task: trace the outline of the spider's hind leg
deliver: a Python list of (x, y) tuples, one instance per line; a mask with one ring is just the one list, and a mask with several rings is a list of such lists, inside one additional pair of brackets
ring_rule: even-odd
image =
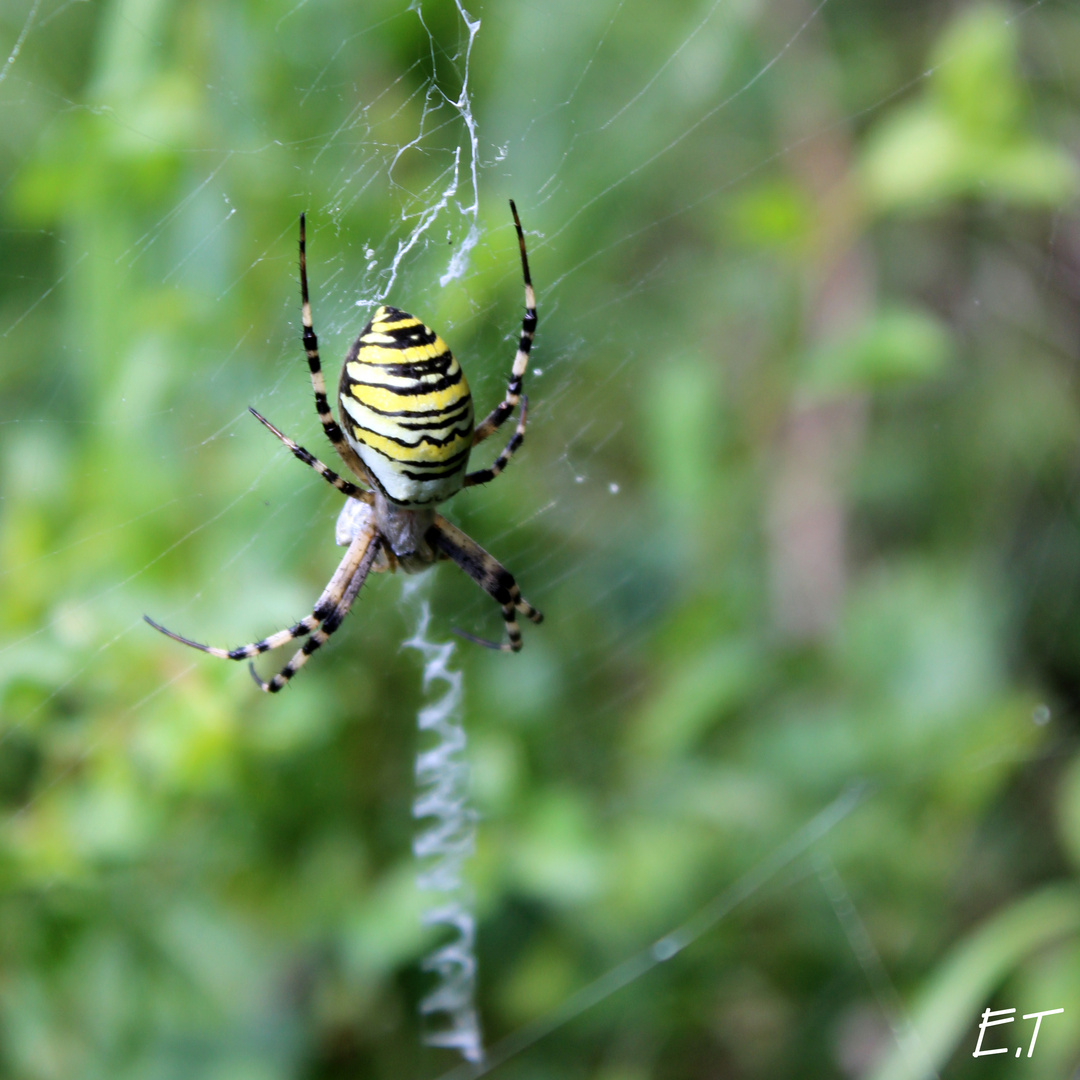
[(329, 483), (338, 490), (352, 498), (371, 503), (372, 494), (343, 479), (307, 450), (285, 435), (257, 411), (253, 407), (249, 407), (249, 412), (274, 435), (301, 461), (313, 469)]
[(487, 483), (500, 475), (523, 442), (526, 428), (528, 411), (528, 398), (524, 393), (521, 397), (521, 408), (519, 416), (519, 421), (513, 436), (499, 456), (490, 468), (473, 472), (466, 475), (464, 486), (469, 487)]
[(299, 265), (301, 289), (301, 301), (302, 341), (309, 367), (317, 413), (324, 432), (338, 454), (353, 473), (367, 483), (367, 472), (361, 460), (349, 443), (340, 426), (334, 418), (329, 402), (324, 376), (322, 370), (317, 337), (313, 325), (306, 266), (306, 215), (301, 213), (299, 227)]
[(525, 291), (525, 307), (518, 347), (504, 397), (501, 403), (476, 426), (473, 437), (474, 446), (485, 440), (509, 418), (517, 404), (523, 390), (525, 376), (537, 324), (536, 298), (530, 275), (524, 235), (514, 201), (509, 200), (518, 240)]

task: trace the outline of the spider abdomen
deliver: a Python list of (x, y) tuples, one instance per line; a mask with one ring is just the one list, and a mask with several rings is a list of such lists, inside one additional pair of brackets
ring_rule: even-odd
[(385, 305), (378, 308), (347, 354), (339, 387), (341, 421), (346, 437), (388, 499), (403, 507), (431, 506), (448, 498), (462, 487), (472, 442), (474, 417), (471, 395), (461, 367), (441, 338), (414, 316)]

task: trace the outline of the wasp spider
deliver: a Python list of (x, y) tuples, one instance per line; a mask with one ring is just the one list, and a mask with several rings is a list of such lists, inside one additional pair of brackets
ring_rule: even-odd
[[(309, 301), (306, 265), (304, 214), (300, 218), (299, 256), (303, 336), (319, 419), (334, 449), (364, 487), (342, 478), (251, 408), (251, 413), (299, 458), (348, 498), (336, 526), (336, 542), (348, 550), (311, 613), (296, 624), (256, 642), (227, 650), (200, 644), (172, 632), (145, 616), (151, 626), (177, 641), (220, 658), (240, 660), (279, 648), (296, 638), (311, 635), (280, 672), (264, 682), (250, 664), (253, 677), (263, 692), (278, 692), (341, 624), (370, 572), (420, 572), (439, 559), (450, 559), (501, 605), (508, 641), (498, 645), (458, 630), (459, 635), (490, 648), (517, 652), (522, 646), (516, 611), (538, 624), (543, 616), (523, 598), (513, 576), (478, 544), (436, 512), (435, 507), (462, 489), (489, 482), (501, 473), (524, 440), (528, 403), (522, 388), (537, 320), (524, 236), (515, 205), (511, 199), (525, 286), (525, 310), (518, 348), (503, 401), (475, 427), (472, 398), (461, 367), (441, 338), (415, 317), (388, 305), (379, 306), (346, 355), (339, 386), (339, 426), (329, 407)], [(501, 428), (521, 401), (516, 431), (491, 467), (466, 473), (470, 450)]]

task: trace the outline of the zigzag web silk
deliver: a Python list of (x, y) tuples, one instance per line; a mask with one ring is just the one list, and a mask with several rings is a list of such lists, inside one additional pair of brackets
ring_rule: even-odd
[(420, 793), (413, 803), (414, 818), (433, 823), (423, 826), (413, 842), (413, 852), (423, 866), (417, 877), (417, 888), (435, 895), (436, 901), (423, 915), (424, 925), (446, 927), (451, 931), (451, 941), (436, 947), (422, 962), (423, 969), (437, 975), (438, 985), (419, 1002), (424, 1019), (442, 1014), (445, 1023), (424, 1030), (426, 1044), (456, 1050), (470, 1064), (483, 1062), (483, 1040), (475, 999), (477, 964), (475, 952), (476, 922), (463, 873), (465, 860), (474, 852), (476, 816), (469, 804), (469, 771), (465, 756), (467, 737), (462, 721), (464, 674), (450, 665), (456, 648), (455, 642), (434, 642), (429, 639), (430, 610), (427, 600), (419, 597), (423, 582), (406, 581), (402, 591), (418, 612), (414, 634), (404, 645), (420, 652), (424, 662), (423, 689), (429, 701), (418, 713), (419, 738), (427, 743), (418, 753), (414, 772)]
[[(416, 885), (433, 899), (423, 921), (449, 934), (421, 963), (435, 981), (421, 1001), (427, 1043), (457, 1052), (464, 1061), (441, 1080), (462, 1080), (491, 1072), (659, 965), (674, 958), (788, 868), (803, 861), (821, 839), (860, 804), (866, 793), (857, 786), (844, 791), (746, 874), (690, 918), (564, 1000), (559, 1006), (485, 1051), (475, 995), (478, 974), (474, 947), (477, 930), (464, 870), (474, 845), (477, 820), (469, 800), (463, 673), (454, 667), (455, 644), (432, 640), (423, 579), (403, 582), (403, 602), (415, 621), (406, 645), (421, 654), (426, 700), (417, 717), (421, 742), (415, 765), (417, 830), (412, 848), (419, 865)], [(351, 326), (352, 304), (365, 307), (390, 295), (417, 250), (454, 214), (468, 223), (438, 282), (442, 288), (468, 279), (469, 255), (480, 240), (480, 173), (510, 155), (509, 147), (498, 148), (490, 161), (483, 160), (480, 130), (469, 93), (470, 62), (481, 23), (454, 0), (464, 31), (457, 55), (462, 85), (453, 96), (444, 93), (432, 71), (415, 140), (400, 145), (387, 161), (375, 151), (343, 171), (328, 208), (331, 218), (379, 181), (396, 190), (395, 168), (409, 148), (422, 146), (430, 118), (448, 106), (465, 133), (436, 183), (403, 199), (405, 231), (388, 257), (366, 248), (367, 276), (358, 291), (342, 267), (325, 269), (321, 302), (325, 310), (335, 298), (340, 312), (329, 317), (329, 331)], [(612, 190), (662, 157), (785, 60), (791, 46), (831, 1), (823, 0), (747, 81), (701, 115), (678, 118), (666, 146), (645, 146), (620, 180), (602, 190), (582, 192), (576, 210), (548, 224), (547, 243), (571, 226), (580, 227), (587, 209), (598, 214)], [(853, 950), (885, 1012), (895, 1040), (918, 1060), (909, 1021), (835, 868), (823, 855), (813, 865)], [(130, 574), (66, 608), (66, 614), (102, 607), (194, 534), (210, 527), (257, 489), (262, 473), (283, 463), (280, 457), (267, 461), (230, 504), (211, 513)], [(21, 818), (49, 791), (74, 772), (119, 725), (147, 716), (146, 708), (196, 667), (192, 662), (140, 700), (116, 710), (115, 720), (12, 815)], [(0, 86), (20, 79), (26, 50), (47, 24), (58, 25), (71, 0), (42, 17), (40, 0), (32, 1), (13, 41), (0, 43)], [(224, 167), (237, 151), (227, 148), (205, 166), (205, 178), (122, 257), (123, 265), (133, 266), (202, 190), (222, 188)], [(689, 33), (595, 130), (604, 131), (641, 102), (724, 3), (710, 0)], [(8, 314), (0, 338), (7, 337), (93, 253), (73, 251), (65, 267), (22, 309)], [(589, 71), (624, 10), (625, 0), (617, 0), (567, 97), (554, 111), (589, 92)], [(314, 158), (364, 129), (376, 100), (359, 101), (334, 132), (318, 137)], [(223, 189), (224, 208), (165, 275), (180, 277), (188, 260), (236, 217), (237, 210)], [(23, 724), (68, 687), (85, 678), (95, 659), (128, 634), (144, 632), (138, 615), (128, 628), (101, 643), (95, 656), (36, 705)], [(566, 162), (587, 150), (587, 140), (573, 136), (534, 197), (542, 204), (560, 184)], [(160, 513), (182, 497), (170, 492), (155, 509), (123, 522), (107, 523), (40, 558), (49, 558), (106, 532), (127, 530), (148, 514)], [(543, 356), (543, 320), (558, 302), (560, 288), (579, 266), (565, 266), (540, 286), (542, 319), (539, 356)], [(573, 357), (544, 358), (562, 380), (553, 399), (572, 393)], [(659, 219), (644, 226), (627, 221), (620, 238), (598, 249), (590, 258), (601, 257), (646, 229), (664, 226)], [(725, 187), (737, 187), (749, 171), (708, 192), (688, 194), (680, 212), (689, 214)], [(206, 582), (207, 591), (261, 539), (258, 530)], [(0, 643), (0, 656), (51, 630), (60, 617), (54, 615), (19, 640)], [(908, 83), (844, 119), (869, 115), (911, 87)], [(577, 431), (569, 433), (564, 465), (571, 482), (583, 479), (570, 448)], [(281, 384), (296, 361), (295, 342), (282, 343)], [(760, 163), (759, 169), (818, 136), (811, 132)], [(233, 422), (204, 441), (227, 437), (247, 415), (240, 405)], [(397, 15), (425, 20), (417, 2)], [(530, 234), (530, 254), (544, 250), (545, 240)], [(22, 417), (0, 419), (3, 424), (47, 423)], [(288, 511), (288, 500), (271, 510), (266, 520)], [(226, 304), (235, 280), (222, 289), (219, 300)], [(290, 222), (278, 239), (286, 244), (294, 228)], [(300, 16), (303, 0), (280, 21)], [(1040, 6), (1041, 0), (1014, 17), (1021, 18)], [(0, 569), (0, 576), (19, 570), (13, 566)], [(270, 256), (264, 251), (248, 269)], [(0, 745), (12, 734), (6, 727)]]

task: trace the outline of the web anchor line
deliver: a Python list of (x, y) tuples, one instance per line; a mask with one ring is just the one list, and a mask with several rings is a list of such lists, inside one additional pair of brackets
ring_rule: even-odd
[(676, 956), (725, 919), (737, 907), (761, 890), (773, 879), (807, 853), (871, 794), (870, 785), (863, 780), (850, 784), (773, 851), (684, 922), (573, 993), (554, 1009), (495, 1043), (480, 1063), (460, 1065), (441, 1075), (437, 1080), (478, 1080), (572, 1021), (597, 1004)]
[(466, 859), (474, 852), (476, 815), (468, 803), (469, 768), (464, 758), (467, 739), (462, 725), (463, 673), (450, 667), (455, 643), (434, 643), (426, 637), (431, 614), (426, 600), (421, 603), (416, 631), (405, 645), (422, 653), (424, 665), (423, 688), (429, 699), (435, 682), (445, 683), (445, 691), (429, 700), (418, 712), (418, 730), (435, 734), (436, 744), (418, 753), (415, 769), (419, 793), (413, 804), (413, 817), (434, 820), (414, 837), (413, 852), (422, 865), (416, 880), (418, 890), (440, 894), (441, 901), (422, 914), (423, 925), (449, 928), (454, 936), (427, 956), (420, 966), (438, 977), (438, 985), (419, 1002), (422, 1016), (444, 1015), (444, 1026), (424, 1032), (425, 1045), (456, 1050), (467, 1062), (478, 1065), (484, 1061), (482, 1034), (475, 999), (477, 967), (475, 952), (475, 918), (471, 909), (471, 897), (461, 877)]

